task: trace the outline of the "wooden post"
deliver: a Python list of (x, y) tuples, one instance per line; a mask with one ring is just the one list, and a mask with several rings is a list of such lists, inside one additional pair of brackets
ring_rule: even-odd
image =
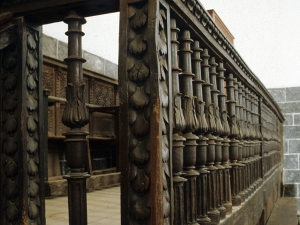
[(122, 176), (121, 181), (121, 224), (147, 224), (158, 225), (166, 223), (172, 224), (172, 197), (171, 193), (173, 182), (171, 165), (172, 161), (172, 125), (172, 81), (170, 27), (170, 13), (168, 4), (163, 1), (143, 1), (121, 0), (120, 5), (121, 10), (120, 15), (120, 25), (119, 66), (120, 120), (120, 151)]
[(44, 154), (43, 143), (45, 132), (43, 124), (44, 120), (42, 81), (42, 54), (41, 39), (42, 31), (41, 26), (37, 26), (29, 23), (24, 17), (11, 20), (12, 15), (7, 14), (5, 18), (1, 17), (1, 22), (2, 26), (0, 31), (1, 37), (3, 32), (10, 34), (7, 39), (1, 39), (0, 50), (1, 94), (1, 147), (1, 177), (0, 181), (1, 189), (1, 200), (0, 223), (4, 225), (15, 224), (45, 224), (44, 180)]

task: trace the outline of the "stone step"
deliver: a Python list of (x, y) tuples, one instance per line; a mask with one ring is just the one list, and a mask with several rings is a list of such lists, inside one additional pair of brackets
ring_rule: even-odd
[(282, 197), (277, 201), (267, 222), (267, 225), (296, 225), (298, 224), (297, 213), (297, 201), (295, 198), (287, 197)]
[[(104, 188), (114, 186), (116, 186), (120, 184), (120, 172), (110, 172), (112, 173), (102, 174), (92, 175), (91, 177), (87, 179), (86, 184), (87, 192), (90, 192)], [(48, 179), (50, 180), (45, 182), (45, 197), (47, 197), (64, 196), (68, 194), (67, 180), (66, 180), (61, 177), (57, 177), (57, 179)]]

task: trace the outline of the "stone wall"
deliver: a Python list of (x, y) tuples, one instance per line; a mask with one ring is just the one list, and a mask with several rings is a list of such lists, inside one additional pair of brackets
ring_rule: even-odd
[(274, 98), (282, 108), (282, 112), (285, 116), (284, 129), (284, 171), (283, 176), (284, 192), (284, 196), (295, 197), (298, 201), (298, 214), (300, 214), (300, 87), (291, 87), (287, 88), (282, 88), (268, 89)]
[[(95, 55), (86, 51), (83, 51), (83, 57), (87, 61), (83, 64), (83, 68), (92, 71), (110, 78), (116, 80), (118, 80), (118, 65), (98, 56)], [(62, 61), (67, 57), (68, 46), (67, 43), (58, 40), (52, 37), (43, 34), (42, 39), (43, 37), (43, 55)]]

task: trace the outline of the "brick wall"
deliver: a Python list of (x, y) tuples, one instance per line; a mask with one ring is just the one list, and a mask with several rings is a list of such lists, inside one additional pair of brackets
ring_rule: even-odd
[(300, 87), (291, 87), (287, 88), (268, 89), (274, 98), (282, 108), (282, 112), (285, 116), (284, 129), (284, 171), (283, 176), (284, 192), (284, 196), (294, 197), (298, 199), (298, 214), (300, 214)]

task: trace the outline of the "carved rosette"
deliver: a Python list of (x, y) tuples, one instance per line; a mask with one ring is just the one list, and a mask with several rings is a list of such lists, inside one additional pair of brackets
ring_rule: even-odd
[[(146, 38), (148, 15), (148, 4), (146, 1), (142, 3), (129, 5), (129, 22), (128, 53), (127, 63), (129, 83), (128, 86), (129, 108), (129, 123), (130, 137), (129, 149), (130, 165), (129, 178), (131, 190), (129, 197), (129, 212), (130, 210), (129, 224), (140, 224), (138, 223), (148, 224), (150, 220), (151, 209), (150, 204), (150, 142), (150, 108), (149, 104), (150, 100), (150, 94), (149, 79), (150, 71), (148, 59), (148, 44)], [(167, 145), (164, 141), (164, 144), (167, 149)]]

